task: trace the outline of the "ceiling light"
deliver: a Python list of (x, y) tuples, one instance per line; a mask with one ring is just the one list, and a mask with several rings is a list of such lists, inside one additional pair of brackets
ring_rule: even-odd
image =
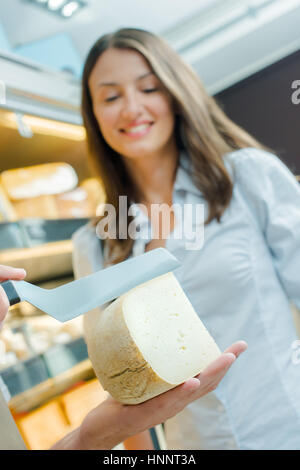
[(65, 17), (69, 17), (74, 14), (76, 10), (80, 7), (80, 4), (76, 1), (72, 1), (68, 3), (62, 8), (62, 15)]
[(77, 1), (69, 0), (23, 0), (31, 3), (41, 7), (55, 14), (58, 14), (60, 17), (69, 18), (81, 9), (86, 6), (86, 2), (83, 0), (75, 0)]
[(50, 10), (57, 10), (61, 8), (66, 2), (66, 0), (49, 0), (47, 5)]

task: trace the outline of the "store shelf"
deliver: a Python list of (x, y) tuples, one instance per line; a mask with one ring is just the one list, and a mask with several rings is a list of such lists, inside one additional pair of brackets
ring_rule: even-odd
[(0, 264), (23, 268), (27, 271), (26, 281), (31, 282), (41, 282), (45, 280), (57, 278), (69, 275), (73, 272), (72, 265), (72, 258), (73, 244), (71, 240), (63, 240), (65, 241), (54, 242), (27, 248), (19, 248), (0, 251)]
[(68, 370), (39, 384), (32, 388), (12, 398), (9, 403), (9, 407), (14, 415), (30, 411), (35, 408), (41, 406), (41, 405), (62, 393), (80, 381), (90, 379), (95, 377), (94, 371), (91, 364), (90, 360), (86, 359)]

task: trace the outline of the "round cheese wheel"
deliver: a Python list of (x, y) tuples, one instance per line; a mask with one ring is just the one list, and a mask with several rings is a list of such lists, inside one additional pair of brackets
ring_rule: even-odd
[(86, 319), (86, 337), (89, 355), (96, 374), (103, 387), (118, 401), (127, 404), (139, 404), (178, 385), (199, 373), (222, 353), (199, 318), (176, 278), (171, 272), (138, 286), (118, 298), (102, 311), (92, 312)]

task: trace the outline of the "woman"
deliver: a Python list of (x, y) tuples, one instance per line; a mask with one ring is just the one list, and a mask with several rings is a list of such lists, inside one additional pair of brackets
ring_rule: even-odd
[[(90, 225), (78, 231), (75, 236), (74, 268), (79, 276), (159, 246), (166, 246), (183, 264), (175, 273), (199, 315), (221, 348), (239, 338), (247, 340), (249, 350), (228, 374), (217, 390), (192, 404), (177, 416), (166, 422), (166, 435), (169, 448), (198, 449), (300, 449), (300, 386), (297, 369), (291, 359), (291, 347), (297, 337), (290, 309), (290, 300), (300, 307), (299, 270), (300, 254), (300, 189), (294, 177), (278, 158), (264, 149), (256, 140), (235, 124), (224, 114), (213, 98), (207, 95), (198, 77), (162, 39), (148, 32), (134, 29), (121, 29), (115, 33), (103, 36), (93, 46), (86, 60), (83, 76), (82, 112), (92, 161), (105, 186), (107, 202), (115, 208), (117, 215), (117, 237), (108, 238), (99, 243), (94, 226)], [(203, 243), (190, 247), (184, 238), (175, 237), (181, 222), (171, 204), (178, 207), (204, 205), (205, 222)], [(122, 210), (119, 197), (126, 195), (128, 208), (132, 203), (136, 214), (126, 220), (128, 233), (133, 220), (138, 225), (140, 236), (135, 239), (121, 232), (126, 211)], [(163, 214), (159, 220), (147, 217), (153, 204), (169, 206), (169, 237), (162, 237)], [(86, 316), (87, 343), (93, 331), (95, 317), (93, 312)], [(157, 236), (146, 238), (151, 224), (155, 226)], [(192, 217), (183, 223), (194, 224)]]
[[(157, 424), (183, 409), (187, 404), (214, 389), (237, 357), (245, 350), (246, 346), (243, 342), (238, 342), (232, 346), (196, 378), (192, 378), (174, 389), (137, 406), (128, 406), (122, 405), (111, 398), (108, 399), (90, 412), (83, 421), (81, 425), (58, 442), (51, 448), (55, 450), (90, 450), (111, 449), (129, 437)], [(26, 449), (24, 445), (2, 396), (0, 387), (0, 450), (15, 450)], [(0, 265), (0, 282), (7, 280), (23, 280), (26, 274), (24, 270)], [(0, 284), (0, 326), (8, 311), (9, 303), (6, 295)]]

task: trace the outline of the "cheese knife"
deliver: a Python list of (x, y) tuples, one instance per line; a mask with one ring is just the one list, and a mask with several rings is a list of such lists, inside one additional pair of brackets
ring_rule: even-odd
[(24, 301), (28, 302), (61, 322), (66, 322), (109, 301), (113, 300), (134, 287), (156, 277), (164, 274), (175, 269), (180, 266), (179, 261), (170, 253), (164, 248), (158, 248), (129, 259), (125, 261), (98, 271), (92, 274), (52, 289), (41, 288), (37, 286), (22, 280), (18, 281), (10, 280), (0, 283), (6, 294), (11, 305)]

